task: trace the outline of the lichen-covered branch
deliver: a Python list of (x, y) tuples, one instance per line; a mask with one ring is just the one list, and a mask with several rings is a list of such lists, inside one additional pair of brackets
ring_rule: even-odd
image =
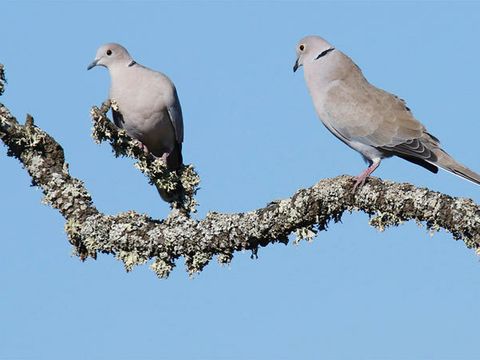
[(381, 230), (388, 226), (397, 225), (409, 220), (426, 223), (427, 228), (435, 231), (442, 228), (452, 233), (454, 239), (463, 239), (468, 247), (478, 249), (480, 244), (480, 207), (468, 199), (456, 198), (408, 184), (398, 184), (373, 178), (356, 194), (352, 196), (353, 177), (342, 176), (332, 179), (325, 179), (310, 188), (299, 190), (290, 198), (272, 203), (263, 208), (245, 213), (231, 214), (209, 213), (204, 220), (194, 220), (173, 212), (164, 222), (131, 212), (113, 216), (95, 215), (76, 225), (73, 234), (79, 243), (83, 243), (91, 254), (98, 252), (112, 253), (124, 262), (128, 270), (153, 258), (152, 269), (161, 277), (166, 277), (172, 269), (177, 258), (184, 256), (189, 273), (199, 272), (216, 254), (220, 263), (229, 263), (236, 251), (249, 250), (256, 254), (259, 247), (278, 242), (287, 243), (289, 234), (296, 233), (297, 239), (313, 237), (318, 231), (326, 229), (330, 221), (338, 222), (345, 211), (363, 211), (372, 215), (370, 224)]
[[(152, 270), (160, 277), (167, 277), (175, 265), (177, 258), (184, 257), (189, 274), (201, 271), (215, 255), (220, 263), (230, 263), (236, 251), (249, 250), (255, 256), (260, 247), (278, 242), (287, 243), (291, 234), (296, 235), (296, 240), (313, 238), (319, 231), (326, 229), (331, 221), (338, 222), (345, 212), (362, 211), (370, 215), (370, 224), (380, 230), (410, 220), (425, 224), (427, 228), (433, 231), (444, 229), (452, 234), (454, 239), (462, 239), (468, 248), (480, 249), (480, 206), (469, 199), (457, 198), (407, 184), (401, 184), (370, 178), (366, 185), (353, 194), (352, 190), (354, 179), (346, 176), (322, 180), (310, 188), (298, 190), (291, 198), (273, 202), (260, 209), (244, 213), (226, 214), (211, 212), (202, 220), (192, 219), (186, 209), (191, 209), (188, 204), (194, 204), (193, 196), (198, 182), (198, 177), (191, 167), (190, 180), (184, 181), (185, 172), (167, 181), (180, 181), (191, 199), (174, 208), (165, 220), (157, 220), (131, 211), (114, 215), (101, 214), (94, 206), (91, 198), (81, 181), (70, 176), (62, 147), (45, 132), (33, 124), (33, 118), (28, 116), (25, 125), (20, 125), (4, 105), (0, 103), (0, 138), (8, 148), (8, 155), (18, 158), (32, 178), (33, 183), (42, 189), (46, 202), (61, 213), (66, 220), (65, 230), (76, 254), (82, 259), (89, 257), (96, 258), (98, 253), (111, 254), (123, 261), (127, 270), (150, 261)], [(94, 139), (110, 141), (116, 154), (134, 157), (139, 161), (139, 167), (153, 182), (166, 176), (157, 160), (144, 153), (132, 140), (110, 123), (106, 117), (108, 104), (99, 109), (93, 108), (94, 126)], [(0, 83), (0, 91), (3, 87), (3, 79)]]

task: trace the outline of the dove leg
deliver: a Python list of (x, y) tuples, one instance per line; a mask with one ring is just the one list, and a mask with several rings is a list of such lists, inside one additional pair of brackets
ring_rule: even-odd
[(381, 159), (374, 159), (373, 161), (372, 159), (370, 166), (364, 171), (359, 175), (356, 178), (356, 182), (353, 188), (354, 193), (358, 187), (362, 187), (365, 183), (366, 179), (374, 172), (376, 168), (380, 165)]
[(166, 165), (167, 163), (167, 159), (170, 154), (171, 153), (164, 152), (161, 158), (162, 158), (162, 160)]
[(145, 153), (146, 154), (148, 155), (149, 153), (149, 148), (148, 150), (147, 146), (140, 142), (140, 147)]
[(148, 155), (149, 154), (149, 150), (146, 145), (141, 142), (140, 140), (136, 139), (134, 139), (134, 141), (139, 148), (144, 151), (144, 153)]

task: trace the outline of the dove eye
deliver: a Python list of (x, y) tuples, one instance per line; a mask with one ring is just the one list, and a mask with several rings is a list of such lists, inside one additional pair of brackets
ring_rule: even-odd
[(106, 51), (107, 56), (109, 56), (113, 53), (112, 52), (110, 49)]
[(299, 47), (300, 52), (301, 51), (304, 51), (305, 47), (302, 43)]

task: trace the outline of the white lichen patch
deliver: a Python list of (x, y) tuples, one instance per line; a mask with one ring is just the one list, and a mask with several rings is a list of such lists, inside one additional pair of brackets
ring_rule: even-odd
[(395, 214), (390, 212), (385, 212), (377, 211), (375, 216), (374, 216), (369, 220), (369, 224), (374, 227), (379, 231), (382, 232), (388, 227), (393, 226), (397, 226), (403, 223), (403, 220)]
[(193, 276), (198, 273), (200, 273), (207, 264), (208, 264), (212, 257), (212, 254), (210, 254), (199, 252), (201, 253), (196, 253), (192, 256), (190, 257), (186, 257), (185, 262), (186, 266), (189, 276)]
[(31, 153), (25, 160), (29, 163), (29, 167), (28, 165), (29, 171), (33, 174), (37, 174), (42, 172), (44, 168), (44, 162), (45, 164), (44, 158), (40, 155)]
[[(159, 257), (158, 256), (150, 266), (151, 270), (156, 274), (158, 278), (163, 279), (167, 278), (174, 267), (174, 264), (170, 262), (166, 261)], [(168, 255), (167, 253), (167, 257), (168, 259)]]
[(299, 228), (295, 231), (295, 235), (296, 237), (294, 241), (294, 245), (298, 245), (302, 240), (306, 240), (308, 242), (312, 242), (315, 237), (317, 234), (316, 229), (313, 228), (313, 226), (306, 226), (308, 227), (303, 227)]
[(233, 255), (232, 253), (224, 254), (226, 253), (222, 253), (217, 255), (217, 262), (222, 265), (229, 265), (233, 259)]
[(134, 266), (140, 265), (146, 263), (148, 260), (148, 258), (145, 258), (135, 251), (125, 251), (121, 250), (116, 253), (115, 257), (123, 262), (125, 267), (126, 271), (129, 272), (133, 269)]

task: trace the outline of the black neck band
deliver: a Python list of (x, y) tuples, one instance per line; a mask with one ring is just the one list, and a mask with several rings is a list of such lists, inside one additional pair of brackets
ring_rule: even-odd
[(320, 53), (315, 59), (316, 60), (317, 60), (322, 57), (326, 55), (332, 51), (336, 49), (332, 47), (333, 48), (330, 48)]

